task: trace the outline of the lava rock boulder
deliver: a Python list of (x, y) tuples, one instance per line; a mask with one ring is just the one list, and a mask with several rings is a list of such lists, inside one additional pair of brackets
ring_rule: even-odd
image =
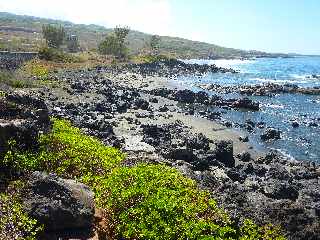
[(35, 219), (45, 226), (45, 231), (64, 231), (78, 229), (87, 229), (92, 227), (94, 215), (94, 193), (85, 185), (72, 180), (63, 179), (56, 176), (56, 175), (39, 172), (34, 172), (31, 176), (24, 190), (23, 199), (23, 204), (29, 216)]

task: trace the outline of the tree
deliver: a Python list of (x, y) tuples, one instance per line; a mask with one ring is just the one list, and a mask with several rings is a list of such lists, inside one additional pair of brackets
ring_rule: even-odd
[(57, 27), (49, 24), (47, 25), (43, 25), (42, 28), (43, 37), (44, 37), (49, 48), (59, 48), (63, 43), (65, 36), (65, 31), (63, 27), (61, 25)]
[(160, 36), (156, 35), (152, 35), (150, 41), (149, 46), (150, 44), (150, 48), (152, 52), (158, 51), (161, 39)]
[(77, 52), (79, 49), (79, 41), (77, 36), (75, 35), (69, 35), (66, 39), (67, 47), (70, 53), (71, 52)]
[(118, 51), (119, 53), (120, 46), (119, 42), (115, 34), (113, 33), (107, 36), (104, 41), (100, 43), (98, 48), (100, 53), (104, 55), (117, 55)]
[(127, 36), (130, 31), (129, 27), (124, 27), (116, 26), (116, 28), (114, 30), (115, 35), (117, 38), (121, 46), (124, 46), (126, 44), (125, 41), (125, 40)]
[(128, 27), (121, 27), (117, 26), (114, 30), (114, 32), (108, 35), (104, 41), (99, 44), (99, 53), (107, 55), (105, 54), (113, 55), (117, 57), (124, 58), (127, 54), (128, 50), (127, 47), (126, 38), (130, 30)]

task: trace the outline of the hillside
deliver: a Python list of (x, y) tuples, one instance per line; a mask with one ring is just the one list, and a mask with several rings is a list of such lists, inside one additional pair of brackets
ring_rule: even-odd
[[(90, 25), (76, 24), (66, 21), (47, 19), (29, 16), (24, 16), (8, 13), (0, 12), (0, 50), (36, 51), (39, 46), (44, 43), (41, 33), (41, 28), (43, 24), (58, 24), (64, 26), (67, 31), (71, 33), (79, 36), (81, 47), (85, 50), (89, 50), (96, 49), (97, 45), (112, 29), (108, 29), (104, 27), (96, 25)], [(283, 54), (269, 54), (264, 52), (254, 51), (247, 51), (236, 49), (223, 47), (212, 44), (173, 37), (162, 36), (161, 38), (160, 53), (170, 54), (180, 58), (236, 58), (259, 57), (269, 57), (288, 56)], [(151, 35), (137, 31), (132, 30), (128, 36), (129, 48), (132, 53), (138, 53), (144, 47), (146, 42), (150, 39)]]

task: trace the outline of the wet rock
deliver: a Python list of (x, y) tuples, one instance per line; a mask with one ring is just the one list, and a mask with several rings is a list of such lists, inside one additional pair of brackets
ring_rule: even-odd
[(240, 136), (239, 139), (241, 142), (249, 142), (249, 137), (247, 136)]
[(310, 127), (318, 127), (318, 124), (315, 122), (311, 122), (307, 125)]
[(208, 151), (210, 149), (209, 144), (210, 144), (210, 140), (207, 137), (200, 133), (201, 134), (194, 135), (196, 136), (191, 136), (186, 140), (186, 144), (187, 148), (193, 149), (197, 149), (197, 150), (201, 149), (205, 151)]
[(165, 105), (160, 107), (159, 107), (158, 111), (159, 109), (159, 112), (168, 112), (169, 110), (169, 108)]
[(135, 105), (138, 109), (147, 110), (149, 107), (149, 102), (143, 99), (139, 98), (137, 100), (136, 98), (134, 105), (135, 103)]
[(233, 155), (233, 142), (231, 141), (220, 141), (216, 143), (215, 155), (217, 160), (222, 163), (227, 167), (229, 167), (231, 168), (235, 166), (235, 161)]
[(244, 99), (239, 99), (234, 102), (233, 102), (231, 106), (234, 108), (247, 109), (255, 111), (258, 111), (259, 109), (259, 103), (253, 101), (247, 98), (242, 98)]
[(295, 128), (299, 127), (299, 123), (297, 121), (293, 121), (295, 122), (291, 122), (293, 123), (291, 124), (293, 128)]
[(195, 99), (196, 99), (196, 95), (193, 91), (185, 89), (186, 90), (178, 90), (175, 94), (175, 100), (180, 102), (187, 103), (194, 103)]
[(263, 134), (261, 135), (260, 136), (263, 141), (273, 140), (280, 139), (281, 139), (281, 131), (273, 128), (267, 128)]
[(157, 98), (153, 97), (152, 99), (151, 97), (149, 101), (153, 103), (158, 103), (159, 101)]
[(243, 162), (247, 162), (251, 161), (251, 154), (248, 152), (243, 152), (237, 155), (237, 156), (239, 160)]
[(265, 128), (265, 124), (266, 126), (265, 122), (259, 122), (256, 124), (257, 128), (261, 129)]
[(196, 97), (195, 101), (198, 103), (204, 104), (208, 104), (209, 102), (209, 96), (206, 92), (202, 91), (200, 91), (196, 93)]
[(219, 112), (210, 112), (207, 116), (208, 119), (213, 120), (221, 119), (221, 113)]
[(31, 217), (39, 221), (39, 223), (44, 224), (46, 231), (55, 231), (81, 229), (91, 228), (93, 223), (94, 209), (94, 193), (85, 185), (72, 180), (68, 180), (60, 178), (54, 175), (49, 175), (39, 172), (34, 172), (31, 176), (23, 195), (23, 204), (26, 210)]

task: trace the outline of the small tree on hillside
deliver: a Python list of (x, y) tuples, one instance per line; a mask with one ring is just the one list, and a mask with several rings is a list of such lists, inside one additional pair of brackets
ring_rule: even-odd
[(156, 35), (152, 35), (149, 43), (150, 48), (152, 53), (157, 53), (159, 49), (159, 47), (161, 40), (160, 36)]
[(98, 47), (100, 53), (104, 55), (117, 55), (118, 51), (119, 53), (120, 46), (119, 42), (115, 34), (113, 33), (112, 33), (108, 35), (103, 42), (100, 43)]
[(59, 27), (48, 24), (49, 25), (43, 25), (42, 30), (43, 36), (45, 39), (48, 46), (48, 47), (53, 48), (59, 48), (63, 43), (65, 36), (65, 32), (64, 28), (60, 25)]
[(113, 55), (117, 57), (124, 58), (127, 54), (128, 49), (127, 48), (126, 38), (130, 30), (128, 27), (121, 27), (117, 26), (114, 30), (114, 32), (108, 35), (104, 41), (99, 44), (99, 52), (102, 54), (106, 54)]

